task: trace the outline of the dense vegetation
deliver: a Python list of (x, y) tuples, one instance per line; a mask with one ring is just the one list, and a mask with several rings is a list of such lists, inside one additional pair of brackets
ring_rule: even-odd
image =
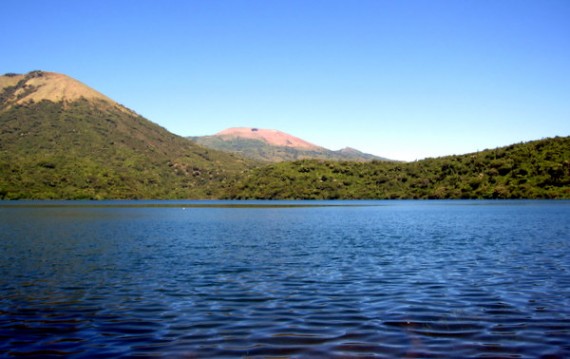
[[(189, 198), (276, 199), (386, 199), (409, 198), (425, 199), (466, 198), (570, 198), (570, 137), (560, 137), (518, 144), (471, 154), (430, 159), (409, 163), (382, 161), (363, 162), (314, 159), (265, 165), (225, 152), (205, 148), (171, 133), (100, 94), (87, 100), (83, 94), (94, 94), (88, 87), (72, 100), (51, 101), (46, 99), (35, 101), (25, 96), (42, 93), (37, 91), (43, 84), (31, 85), (30, 80), (55, 78), (36, 70), (26, 75), (8, 74), (0, 77), (0, 199), (132, 199), (139, 198), (168, 199)], [(267, 145), (260, 141), (247, 140), (234, 143), (221, 141), (223, 146), (234, 146), (245, 155), (246, 147), (264, 159), (288, 158), (293, 159), (313, 155)], [(57, 81), (72, 81), (63, 85), (71, 88), (84, 85), (56, 75)], [(342, 155), (352, 159), (363, 154), (347, 148)], [(53, 91), (62, 90), (52, 80)]]
[(116, 109), (114, 105), (83, 100), (70, 103), (44, 101), (15, 106), (0, 112), (0, 199), (36, 198), (49, 199), (161, 198), (304, 199), (493, 198), (570, 198), (570, 137), (547, 139), (459, 156), (452, 156), (407, 163), (376, 161), (366, 163), (342, 161), (304, 160), (267, 165), (252, 169), (253, 163), (223, 152), (206, 149), (175, 135), (131, 112)]
[(159, 126), (113, 103), (79, 100), (81, 101), (55, 103), (50, 101), (30, 102), (23, 105), (16, 105), (0, 111), (0, 199), (32, 198), (36, 199), (127, 198), (217, 198), (251, 163), (232, 155), (203, 148), (181, 137), (175, 136)]
[(253, 170), (226, 194), (227, 198), (246, 199), (401, 199), (405, 198), (424, 199), (464, 199), (551, 198), (570, 198), (570, 137), (559, 137), (510, 146), (471, 154), (430, 159), (410, 163), (378, 162), (367, 163), (308, 160), (275, 164)]

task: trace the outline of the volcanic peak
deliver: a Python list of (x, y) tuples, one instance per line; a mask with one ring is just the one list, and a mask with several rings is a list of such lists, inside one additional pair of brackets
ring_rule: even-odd
[(7, 74), (0, 77), (0, 93), (2, 102), (6, 105), (10, 106), (18, 104), (22, 104), (31, 101), (38, 102), (45, 100), (56, 102), (71, 102), (83, 98), (89, 100), (102, 100), (114, 104), (114, 101), (101, 93), (74, 79), (66, 75), (52, 72), (38, 71), (33, 71), (26, 74)]
[(322, 148), (318, 146), (303, 140), (299, 138), (277, 130), (245, 127), (238, 127), (236, 128), (229, 128), (217, 133), (216, 136), (224, 140), (231, 140), (237, 138), (259, 140), (273, 146), (289, 147), (306, 150), (317, 150)]

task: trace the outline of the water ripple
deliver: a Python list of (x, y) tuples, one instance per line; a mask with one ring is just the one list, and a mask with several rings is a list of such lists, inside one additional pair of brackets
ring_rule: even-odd
[(0, 357), (130, 358), (156, 356), (172, 358), (231, 357), (426, 357), (474, 357), (561, 358), (570, 356), (570, 228), (570, 205), (566, 202), (506, 202), (475, 205), (465, 202), (428, 204), (415, 202), (390, 204), (384, 202), (358, 206), (308, 206), (281, 205), (229, 206), (225, 204), (191, 207), (174, 204), (103, 206), (0, 206), (0, 339)]

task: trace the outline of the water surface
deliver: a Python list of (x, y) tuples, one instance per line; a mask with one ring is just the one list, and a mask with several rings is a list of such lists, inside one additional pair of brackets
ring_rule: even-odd
[(569, 357), (570, 349), (570, 201), (378, 201), (280, 202), (162, 201), (53, 202), (0, 202), (0, 356), (5, 357), (27, 356), (84, 358), (91, 357), (349, 357)]

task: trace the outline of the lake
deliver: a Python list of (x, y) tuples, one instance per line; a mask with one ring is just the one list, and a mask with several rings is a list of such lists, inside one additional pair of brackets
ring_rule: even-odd
[(474, 357), (557, 358), (570, 357), (570, 201), (242, 201), (125, 201), (81, 202), (24, 201), (0, 203), (0, 357), (152, 357), (185, 358), (224, 357)]

